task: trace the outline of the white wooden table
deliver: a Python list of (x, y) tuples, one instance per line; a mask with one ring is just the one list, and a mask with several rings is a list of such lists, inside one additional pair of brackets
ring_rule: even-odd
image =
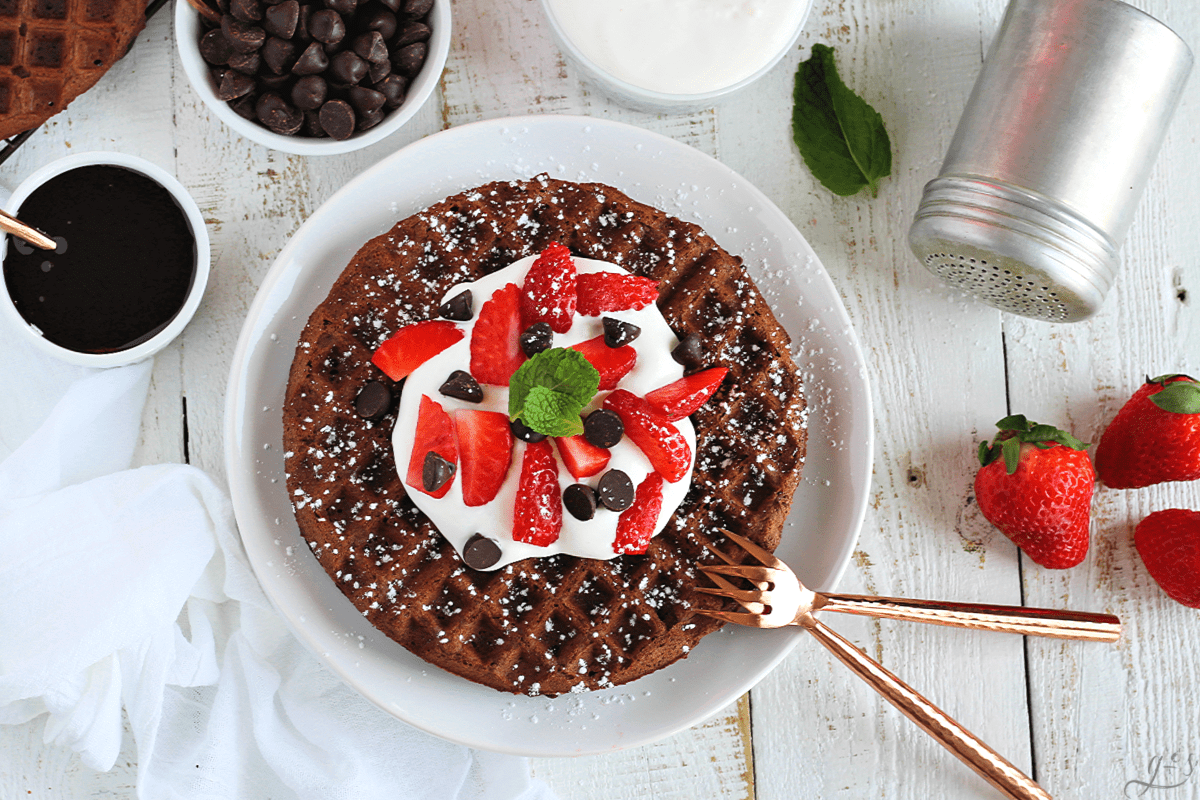
[[(184, 336), (157, 357), (138, 461), (187, 461), (222, 477), (221, 421), (225, 381), (238, 331), (258, 284), (289, 235), (347, 179), (409, 142), (449, 126), (519, 113), (572, 113), (621, 120), (671, 136), (716, 157), (757, 185), (788, 214), (819, 255), (841, 294), (865, 351), (877, 413), (874, 481), (866, 520), (843, 591), (1072, 608), (1116, 613), (1127, 632), (1118, 646), (1047, 641), (848, 618), (831, 623), (1062, 798), (1200, 798), (1200, 613), (1174, 604), (1153, 584), (1132, 547), (1133, 526), (1153, 509), (1200, 506), (1200, 485), (1168, 485), (1133, 491), (1098, 490), (1090, 556), (1075, 570), (1051, 573), (1031, 563), (981, 517), (972, 497), (975, 446), (1009, 410), (1063, 425), (1092, 442), (1147, 373), (1200, 372), (1200, 78), (1193, 75), (1125, 244), (1123, 272), (1100, 314), (1088, 322), (1060, 327), (1001, 314), (942, 286), (911, 257), (904, 238), (924, 183), (934, 176), (1004, 7), (1004, 0), (817, 0), (797, 50), (764, 79), (719, 110), (676, 117), (629, 112), (592, 91), (565, 65), (533, 0), (454, 0), (454, 42), (439, 92), (400, 133), (363, 152), (323, 159), (288, 156), (240, 139), (208, 112), (188, 84), (175, 53), (169, 13), (160, 13), (107, 78), (37, 133), (0, 171), (9, 189), (35, 168), (70, 152), (107, 148), (141, 156), (174, 171), (200, 204), (212, 237), (213, 273), (206, 299)], [(994, 792), (812, 643), (803, 642), (779, 668), (725, 714), (661, 743), (602, 757), (533, 761), (533, 769), (566, 800), (645, 798), (992, 798)], [(895, 168), (877, 197), (837, 198), (816, 184), (801, 163), (789, 130), (792, 72), (817, 41), (835, 46), (843, 78), (882, 113), (893, 141)], [(41, 745), (41, 722), (0, 730), (0, 798), (132, 798), (136, 753), (129, 738), (114, 771), (98, 775), (67, 751)], [(1200, 44), (1200, 4), (1135, 0), (1194, 45)], [(30, 409), (29, 426), (47, 409)]]

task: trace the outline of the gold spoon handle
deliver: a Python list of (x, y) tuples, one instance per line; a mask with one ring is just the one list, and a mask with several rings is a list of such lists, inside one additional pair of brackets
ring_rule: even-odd
[(54, 250), (58, 246), (55, 241), (44, 234), (3, 211), (0, 211), (0, 229), (44, 250)]
[(799, 623), (812, 633), (828, 650), (910, 719), (986, 780), (1012, 800), (1051, 800), (1050, 796), (1035, 782), (933, 704), (886, 669), (810, 614)]
[(1122, 632), (1119, 618), (1114, 615), (1012, 606), (932, 601), (857, 595), (817, 595), (813, 610), (834, 611), (858, 615), (889, 618), (934, 624), (1056, 638), (1065, 638), (1107, 642), (1115, 642)]

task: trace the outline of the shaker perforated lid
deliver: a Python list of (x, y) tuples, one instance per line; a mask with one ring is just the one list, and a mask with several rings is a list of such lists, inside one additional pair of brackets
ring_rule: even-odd
[(945, 281), (1002, 310), (1046, 321), (1067, 322), (1083, 320), (1097, 311), (1116, 277), (1120, 247), (1192, 65), (1192, 52), (1174, 32), (1147, 14), (1116, 0), (1011, 0), (938, 176), (927, 185), (909, 234), (910, 247), (923, 264)]

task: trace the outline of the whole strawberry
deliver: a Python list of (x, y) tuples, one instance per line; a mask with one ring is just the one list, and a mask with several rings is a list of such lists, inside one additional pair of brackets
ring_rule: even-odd
[(992, 444), (982, 442), (978, 451), (982, 466), (975, 478), (974, 489), (977, 502), (984, 516), (1038, 564), (1051, 569), (1069, 568), (1081, 562), (1087, 553), (1089, 538), (1090, 507), (1094, 486), (1094, 471), (1086, 451), (1087, 445), (1066, 432), (1053, 427), (1029, 421), (1022, 415), (1013, 415), (996, 423), (1000, 430)]
[(1162, 482), (1200, 479), (1200, 383), (1186, 375), (1171, 374), (1149, 379), (1120, 410), (1101, 438), (1095, 453), (1096, 470), (1101, 480), (1111, 488), (1138, 488)]
[(1152, 577), (1171, 598), (1186, 606), (1200, 609), (1200, 513), (1181, 509), (1168, 509), (1153, 513), (1140, 522), (1135, 530), (1134, 545)]

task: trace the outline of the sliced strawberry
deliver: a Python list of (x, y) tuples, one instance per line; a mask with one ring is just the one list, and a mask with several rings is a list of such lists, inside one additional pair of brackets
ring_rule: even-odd
[(604, 400), (604, 407), (614, 411), (620, 416), (627, 436), (643, 451), (657, 472), (668, 481), (673, 483), (679, 481), (686, 473), (691, 464), (692, 454), (689, 444), (674, 424), (657, 415), (645, 400), (623, 389), (617, 389)]
[(642, 308), (658, 300), (658, 282), (644, 277), (614, 272), (581, 273), (577, 278), (578, 314), (586, 316), (598, 316), (603, 313), (608, 312)]
[(549, 440), (528, 444), (523, 457), (514, 510), (513, 540), (544, 547), (556, 541), (561, 531), (562, 523), (562, 500), (559, 488), (557, 464)]
[(516, 284), (508, 284), (495, 293), (481, 308), (472, 333), (470, 348), (470, 372), (480, 384), (507, 386), (512, 375), (526, 358), (519, 345), (519, 337), (522, 329), (520, 315), (520, 292)]
[(461, 475), (464, 504), (472, 507), (484, 505), (496, 497), (508, 473), (512, 458), (513, 438), (507, 416), (502, 413), (471, 409), (460, 409), (455, 412), (455, 421), (458, 445), (461, 456)]
[(653, 535), (662, 507), (663, 498), (662, 494), (663, 478), (656, 472), (651, 472), (637, 487), (633, 504), (619, 515), (613, 551), (618, 554), (640, 554), (645, 552)]
[(637, 353), (633, 347), (627, 345), (616, 348), (610, 348), (605, 344), (603, 335), (571, 346), (571, 348), (580, 352), (600, 373), (599, 391), (614, 389), (622, 378), (633, 369), (636, 363)]
[(568, 248), (554, 241), (549, 245), (533, 263), (526, 277), (522, 288), (521, 303), (522, 329), (538, 322), (547, 322), (555, 333), (566, 333), (571, 327), (576, 310), (577, 301), (576, 286), (576, 267)]
[(577, 436), (558, 438), (556, 440), (560, 457), (572, 476), (577, 480), (596, 475), (602, 471), (610, 460), (610, 450), (598, 447), (587, 441), (583, 434)]
[(443, 320), (431, 320), (412, 324), (402, 328), (382, 344), (372, 356), (372, 363), (393, 380), (402, 380), (423, 363), (460, 340), (465, 334), (454, 322)]
[(695, 373), (646, 394), (645, 398), (648, 404), (661, 416), (671, 421), (676, 421), (691, 415), (713, 395), (728, 372), (727, 368), (718, 367)]
[(423, 468), (427, 454), (432, 451), (456, 466), (458, 462), (458, 453), (452, 420), (442, 406), (423, 394), (419, 406), (413, 446), (405, 482), (408, 486), (436, 498), (444, 497), (453, 483), (453, 477), (436, 490), (432, 492), (425, 490), (423, 482)]

